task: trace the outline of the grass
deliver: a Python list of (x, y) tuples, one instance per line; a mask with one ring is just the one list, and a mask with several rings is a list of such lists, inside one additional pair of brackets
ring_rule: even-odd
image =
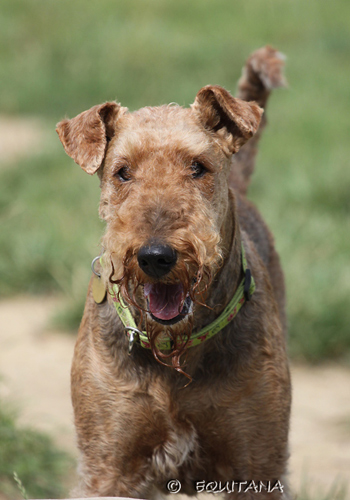
[(346, 0), (265, 0), (218, 0), (120, 1), (104, 0), (87, 4), (81, 0), (60, 2), (4, 0), (0, 22), (0, 109), (6, 114), (29, 114), (42, 117), (51, 133), (43, 152), (39, 156), (6, 166), (0, 172), (0, 273), (4, 278), (0, 284), (0, 295), (5, 296), (21, 292), (39, 293), (62, 292), (71, 306), (59, 315), (59, 323), (74, 326), (80, 316), (90, 272), (90, 261), (99, 251), (98, 245), (103, 229), (97, 215), (99, 193), (97, 179), (86, 176), (64, 153), (54, 132), (55, 123), (66, 115), (72, 116), (99, 102), (115, 98), (131, 108), (175, 101), (184, 106), (191, 103), (200, 87), (209, 83), (218, 83), (233, 91), (244, 60), (252, 50), (269, 42), (288, 55), (287, 73), (290, 89), (276, 92), (268, 108), (269, 124), (263, 139), (250, 195), (262, 211), (276, 238), (287, 280), (291, 354), (295, 358), (316, 362), (328, 358), (338, 359), (350, 357), (350, 310), (347, 299), (350, 295), (349, 237), (350, 185), (348, 122), (350, 107), (350, 77), (348, 24), (350, 5)]
[(63, 485), (66, 481), (69, 468), (72, 464), (71, 459), (63, 452), (57, 449), (49, 437), (44, 434), (29, 428), (18, 427), (16, 423), (16, 414), (2, 406), (0, 413), (0, 494), (4, 494), (9, 498), (25, 498), (26, 494), (30, 498), (60, 498), (67, 493)]

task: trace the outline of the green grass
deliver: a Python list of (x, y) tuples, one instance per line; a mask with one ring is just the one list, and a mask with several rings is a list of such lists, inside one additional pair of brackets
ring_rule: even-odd
[(98, 181), (85, 174), (65, 155), (54, 132), (55, 123), (66, 115), (72, 116), (99, 102), (116, 99), (131, 108), (175, 101), (184, 106), (191, 103), (200, 87), (209, 83), (222, 85), (234, 92), (242, 65), (251, 51), (269, 42), (288, 55), (287, 74), (290, 89), (274, 93), (268, 109), (269, 125), (263, 139), (250, 195), (261, 210), (276, 237), (287, 279), (291, 354), (296, 358), (316, 362), (326, 358), (350, 358), (350, 309), (347, 304), (350, 293), (349, 239), (350, 221), (349, 117), (350, 107), (350, 81), (348, 21), (350, 17), (350, 3), (346, 0), (235, 0), (192, 0), (128, 0), (104, 0), (88, 3), (82, 1), (4, 0), (0, 22), (0, 109), (7, 114), (33, 114), (43, 118), (52, 133), (41, 155), (6, 167), (0, 171), (0, 276), (0, 294), (63, 292), (71, 306), (58, 320), (66, 324), (75, 324), (80, 315), (90, 272), (90, 261), (98, 252), (103, 226), (98, 220)]
[(64, 486), (66, 482), (69, 469), (72, 465), (72, 461), (67, 454), (57, 449), (49, 437), (44, 434), (29, 428), (19, 427), (16, 423), (16, 417), (13, 412), (2, 407), (0, 411), (0, 493), (10, 498), (23, 498), (23, 493), (14, 477), (15, 472), (29, 498), (60, 498), (67, 493)]
[(89, 178), (78, 169), (72, 169), (69, 161), (53, 150), (53, 154), (24, 161), (16, 168), (7, 169), (1, 173), (2, 186), (7, 188), (1, 190), (0, 198), (1, 218), (0, 246), (3, 258), (0, 263), (0, 272), (4, 278), (0, 288), (4, 295), (26, 291), (37, 293), (53, 290), (60, 290), (66, 293), (74, 293), (80, 286), (81, 277), (86, 275), (85, 268), (89, 266), (89, 252), (99, 252), (99, 237), (102, 227), (97, 215), (98, 205), (98, 180)]

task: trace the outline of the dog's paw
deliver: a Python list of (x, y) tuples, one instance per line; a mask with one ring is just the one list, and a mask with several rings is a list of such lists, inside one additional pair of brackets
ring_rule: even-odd
[(267, 90), (271, 90), (275, 88), (287, 86), (287, 81), (283, 73), (286, 56), (272, 47), (267, 45), (267, 46), (261, 48), (252, 53), (246, 64), (246, 78), (250, 79), (254, 79), (258, 78), (263, 85)]

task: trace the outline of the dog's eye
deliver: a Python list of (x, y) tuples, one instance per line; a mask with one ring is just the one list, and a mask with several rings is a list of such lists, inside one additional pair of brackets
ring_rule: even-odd
[(122, 182), (127, 182), (131, 180), (131, 175), (128, 167), (126, 166), (124, 166), (118, 170), (114, 175)]
[(191, 166), (192, 174), (192, 178), (198, 178), (203, 177), (207, 170), (204, 166), (204, 165), (199, 162), (194, 162)]

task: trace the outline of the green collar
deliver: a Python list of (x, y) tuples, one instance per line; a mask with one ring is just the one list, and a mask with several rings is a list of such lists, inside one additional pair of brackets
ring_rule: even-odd
[[(192, 333), (186, 347), (192, 347), (200, 344), (209, 339), (222, 330), (227, 324), (231, 322), (238, 313), (245, 301), (250, 299), (255, 290), (255, 283), (247, 264), (243, 243), (242, 244), (242, 265), (244, 276), (233, 297), (222, 313), (213, 322), (196, 333)], [(114, 285), (109, 291), (114, 303), (117, 312), (126, 330), (129, 340), (129, 351), (130, 353), (134, 343), (137, 342), (144, 348), (150, 349), (151, 348), (147, 333), (137, 329), (135, 322), (130, 311), (123, 301), (121, 296), (118, 297), (118, 286)], [(156, 343), (160, 350), (172, 350), (172, 339), (169, 337), (164, 337)]]

